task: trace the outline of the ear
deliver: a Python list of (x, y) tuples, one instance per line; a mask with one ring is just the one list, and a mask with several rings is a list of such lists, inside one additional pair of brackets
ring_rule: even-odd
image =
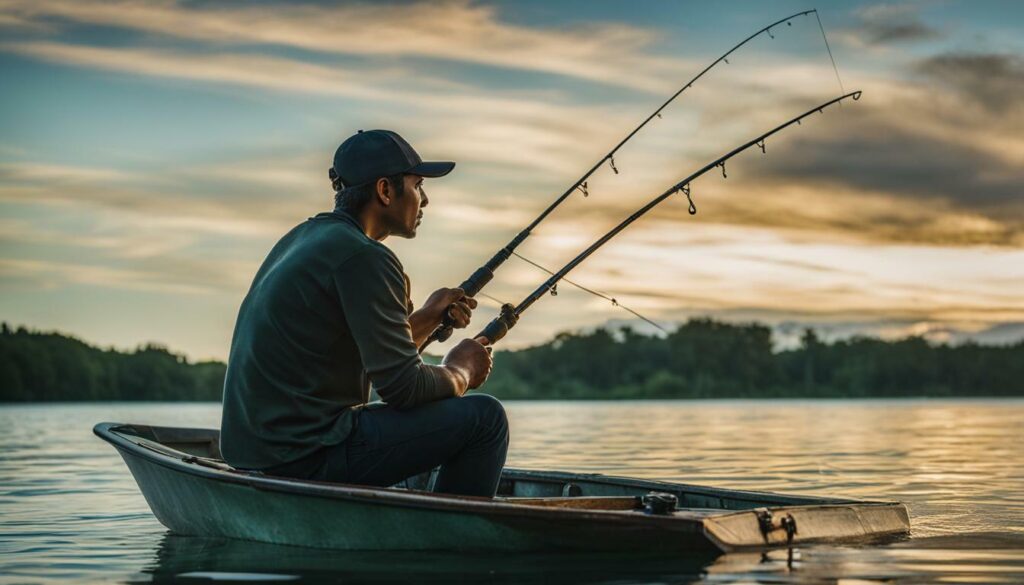
[(380, 178), (376, 181), (375, 188), (377, 198), (381, 205), (388, 207), (392, 201), (393, 195), (390, 183), (386, 178)]

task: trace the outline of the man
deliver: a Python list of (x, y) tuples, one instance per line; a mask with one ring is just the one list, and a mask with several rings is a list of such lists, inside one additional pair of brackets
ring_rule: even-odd
[[(380, 242), (391, 236), (413, 238), (429, 201), (422, 186), (425, 177), (444, 177), (455, 165), (451, 162), (426, 162), (394, 131), (374, 130), (356, 133), (338, 147), (330, 174), (336, 191), (334, 212), (318, 214), (293, 229), (276, 244), (260, 268), (240, 309), (231, 346), (224, 392), (221, 445), (226, 461), (234, 466), (282, 476), (385, 487), (441, 465), (435, 491), (465, 495), (494, 496), (509, 442), (507, 421), (500, 403), (488, 395), (463, 395), (485, 382), (492, 362), (484, 340), (465, 339), (454, 347), (438, 366), (424, 364), (417, 350), (448, 313), (460, 329), (468, 325), (475, 302), (458, 289), (440, 289), (432, 294), (421, 309), (412, 311), (407, 278), (396, 256)], [(371, 383), (384, 402), (367, 405)]]

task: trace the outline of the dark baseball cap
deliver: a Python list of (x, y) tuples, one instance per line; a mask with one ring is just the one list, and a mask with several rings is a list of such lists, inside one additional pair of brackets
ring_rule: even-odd
[(393, 131), (376, 129), (366, 131), (360, 130), (341, 144), (335, 154), (332, 170), (332, 178), (337, 177), (345, 188), (368, 183), (382, 177), (403, 173), (429, 177), (440, 177), (448, 174), (455, 166), (455, 162), (425, 162), (406, 140)]

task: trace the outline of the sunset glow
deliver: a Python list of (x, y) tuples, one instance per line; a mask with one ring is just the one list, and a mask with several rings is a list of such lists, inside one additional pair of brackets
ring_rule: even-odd
[[(452, 176), (426, 182), (430, 203), (416, 241), (388, 240), (409, 273), (417, 303), (439, 286), (456, 286), (687, 80), (734, 44), (774, 20), (812, 7), (793, 3), (524, 3), (286, 4), (0, 0), (0, 63), (5, 81), (0, 110), (0, 319), (124, 348), (154, 340), (195, 358), (225, 358), (238, 305), (266, 252), (291, 226), (333, 205), (327, 170), (337, 144), (359, 128), (392, 128), (406, 137), (425, 158), (458, 161)], [(698, 215), (689, 216), (685, 197), (668, 201), (582, 265), (570, 278), (607, 293), (665, 326), (695, 316), (769, 323), (786, 345), (801, 326), (818, 327), (825, 336), (917, 334), (938, 341), (1010, 342), (1024, 336), (1024, 5), (1007, 2), (920, 2), (895, 5), (845, 1), (819, 6), (845, 90), (862, 89), (865, 97), (814, 117), (729, 162), (727, 180), (716, 170), (692, 184)], [(547, 268), (557, 268), (651, 197), (729, 149), (842, 92), (812, 15), (752, 42), (674, 103), (615, 158), (619, 174), (603, 167), (589, 182), (589, 197), (576, 195), (556, 211), (519, 251)], [(546, 341), (559, 331), (638, 321), (606, 302), (567, 287), (535, 304), (506, 342), (513, 347)], [(544, 281), (544, 272), (512, 259), (485, 292), (515, 303)], [(473, 323), (483, 325), (497, 305), (486, 300)]]

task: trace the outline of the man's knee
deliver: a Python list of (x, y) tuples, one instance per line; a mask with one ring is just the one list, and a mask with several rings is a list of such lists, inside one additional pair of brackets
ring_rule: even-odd
[(504, 408), (500, 401), (492, 396), (485, 394), (471, 394), (460, 398), (464, 401), (469, 401), (480, 420), (492, 427), (497, 427), (507, 430), (508, 424), (507, 416)]

